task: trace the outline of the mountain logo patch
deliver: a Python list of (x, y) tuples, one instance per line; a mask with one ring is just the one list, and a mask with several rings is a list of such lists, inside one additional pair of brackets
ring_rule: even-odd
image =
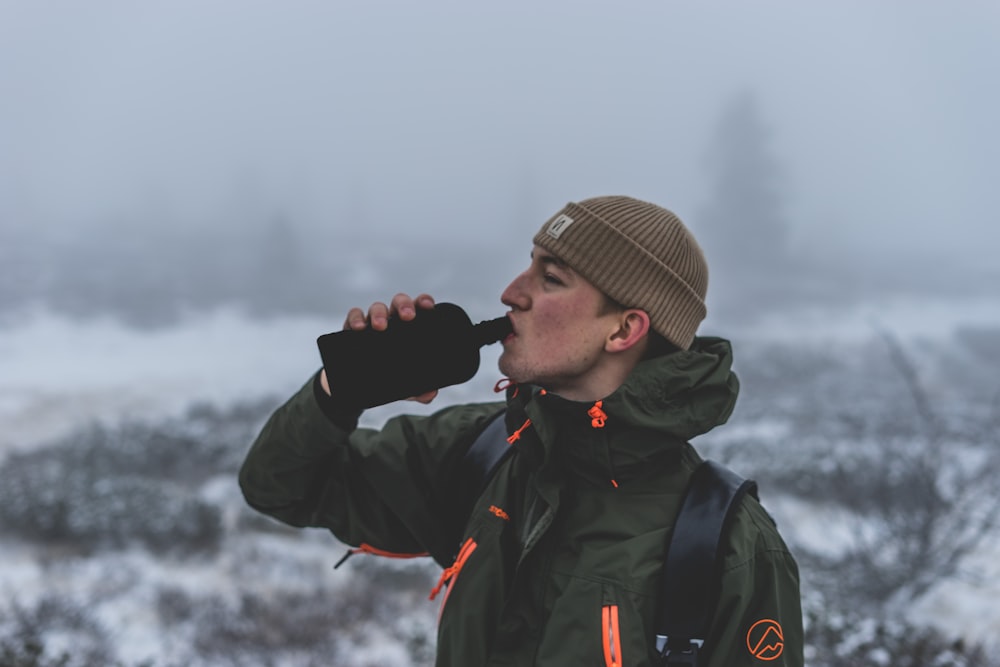
[(782, 654), (784, 647), (783, 631), (779, 623), (770, 619), (761, 619), (752, 625), (747, 634), (747, 648), (752, 656), (763, 661), (770, 661), (776, 659)]

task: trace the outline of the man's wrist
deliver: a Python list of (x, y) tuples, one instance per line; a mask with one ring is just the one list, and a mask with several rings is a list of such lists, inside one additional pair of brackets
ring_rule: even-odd
[(325, 373), (322, 369), (314, 375), (313, 388), (315, 399), (321, 411), (334, 425), (346, 431), (352, 431), (357, 428), (357, 423), (363, 409), (353, 405), (343, 397), (332, 395)]

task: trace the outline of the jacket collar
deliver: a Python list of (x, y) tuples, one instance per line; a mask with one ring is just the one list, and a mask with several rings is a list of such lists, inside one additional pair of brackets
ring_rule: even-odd
[(696, 338), (690, 349), (639, 363), (622, 385), (599, 403), (598, 410), (604, 415), (599, 426), (595, 421), (595, 403), (572, 401), (530, 385), (508, 387), (508, 425), (512, 431), (531, 419), (531, 434), (520, 442), (522, 450), (544, 467), (555, 458), (575, 470), (586, 470), (613, 479), (637, 472), (651, 460), (679, 450), (683, 443), (725, 422), (733, 410), (740, 384), (732, 369), (732, 350), (729, 341), (719, 338)]

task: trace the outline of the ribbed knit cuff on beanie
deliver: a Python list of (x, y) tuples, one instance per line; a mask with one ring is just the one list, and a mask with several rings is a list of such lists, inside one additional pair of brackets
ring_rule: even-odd
[(706, 316), (705, 296), (707, 291), (708, 269), (703, 252), (690, 232), (675, 214), (654, 204), (623, 196), (605, 196), (570, 203), (545, 223), (534, 238), (534, 243), (554, 254), (605, 294), (625, 306), (643, 309), (649, 314), (652, 328), (681, 349), (689, 349), (699, 324)]

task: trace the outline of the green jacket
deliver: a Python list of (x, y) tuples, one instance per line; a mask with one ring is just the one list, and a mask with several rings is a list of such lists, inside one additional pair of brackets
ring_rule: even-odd
[[(501, 402), (450, 407), (426, 417), (402, 416), (389, 420), (382, 430), (343, 430), (324, 416), (309, 384), (272, 415), (252, 447), (239, 476), (244, 495), (253, 507), (292, 525), (329, 528), (341, 541), (375, 553), (430, 553), (442, 566), (437, 667), (517, 666), (568, 667), (612, 665), (630, 667), (652, 665), (656, 593), (664, 549), (688, 479), (701, 459), (687, 441), (727, 420), (739, 391), (728, 341), (702, 337), (691, 349), (641, 363), (618, 390), (594, 405), (573, 402), (528, 385), (507, 388), (506, 425), (514, 451), (498, 469), (472, 507), (462, 507), (463, 454), (491, 418), (506, 407)], [(797, 566), (767, 514), (753, 498), (747, 497), (730, 526), (717, 610), (699, 664), (718, 667), (803, 665), (803, 640)]]

